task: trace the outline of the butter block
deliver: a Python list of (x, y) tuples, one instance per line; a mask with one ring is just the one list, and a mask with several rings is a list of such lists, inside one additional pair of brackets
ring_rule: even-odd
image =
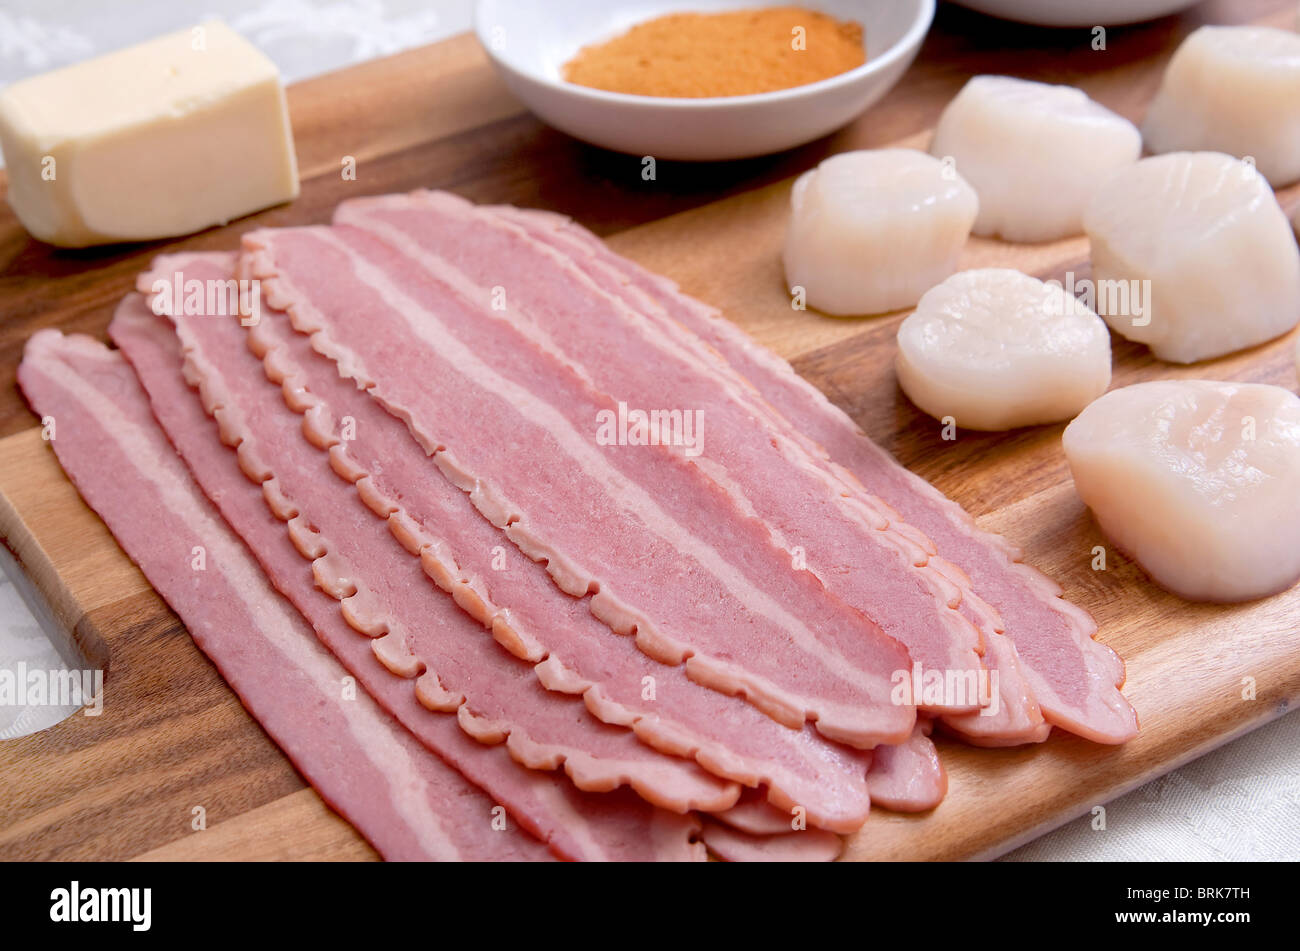
[(28, 231), (39, 240), (66, 247), (161, 238), (191, 233), (297, 197), (297, 165), (284, 94), (277, 69), (264, 54), (217, 20), (13, 84), (0, 92), (0, 144), (7, 166), (9, 203)]

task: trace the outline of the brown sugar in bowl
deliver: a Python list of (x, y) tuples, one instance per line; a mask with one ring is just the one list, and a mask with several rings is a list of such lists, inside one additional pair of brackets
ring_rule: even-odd
[(564, 67), (564, 79), (587, 87), (644, 96), (695, 98), (759, 94), (821, 81), (863, 65), (866, 57), (861, 23), (851, 20), (838, 20), (822, 12), (798, 6), (775, 6), (706, 13), (670, 13), (638, 24), (611, 39), (582, 48)]
[(638, 156), (682, 160), (726, 160), (766, 154), (798, 146), (829, 133), (851, 121), (886, 94), (901, 77), (916, 54), (935, 14), (935, 0), (812, 0), (805, 5), (838, 21), (858, 23), (865, 41), (865, 62), (854, 68), (814, 82), (762, 93), (725, 96), (665, 97), (613, 92), (566, 81), (563, 68), (582, 48), (622, 34), (641, 21), (672, 13), (754, 9), (753, 0), (671, 0), (620, 8), (606, 0), (550, 0), (545, 5), (523, 0), (481, 0), (476, 12), (476, 33), (508, 88), (543, 121), (585, 142)]

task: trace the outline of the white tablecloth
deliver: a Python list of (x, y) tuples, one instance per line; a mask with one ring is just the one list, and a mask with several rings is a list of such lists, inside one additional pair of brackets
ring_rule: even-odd
[[(133, 0), (127, 4), (97, 0), (6, 0), (0, 11), (0, 85), (218, 15), (275, 59), (287, 81), (391, 53), (469, 29), (472, 0)], [(1037, 839), (1008, 856), (1012, 860), (1087, 860), (1128, 859), (1154, 861), (1231, 859), (1300, 860), (1300, 715), (1294, 713), (1106, 805), (1106, 829), (1097, 832), (1088, 816)], [(0, 669), (25, 661), (29, 668), (51, 669), (63, 663), (6, 578), (0, 578)], [(49, 726), (73, 711), (61, 708), (17, 709), (0, 706), (0, 739)]]

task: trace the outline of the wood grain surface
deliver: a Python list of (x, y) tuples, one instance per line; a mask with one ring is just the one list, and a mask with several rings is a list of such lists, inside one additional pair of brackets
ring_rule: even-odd
[[(940, 741), (952, 790), (932, 814), (908, 817), (878, 812), (849, 844), (847, 858), (952, 859), (994, 856), (1283, 713), (1300, 699), (1300, 588), (1263, 602), (1231, 607), (1189, 605), (1157, 590), (1123, 556), (1109, 551), (1107, 571), (1091, 570), (1093, 546), (1107, 544), (1073, 491), (1060, 447), (1060, 426), (941, 439), (937, 423), (915, 410), (899, 392), (891, 369), (898, 316), (845, 320), (790, 310), (778, 258), (791, 178), (836, 150), (901, 143), (923, 146), (941, 109), (970, 74), (992, 71), (1079, 85), (1112, 109), (1140, 120), (1172, 49), (1200, 23), (1260, 22), (1295, 27), (1294, 2), (1224, 1), (1146, 25), (1108, 30), (1106, 50), (1093, 50), (1091, 30), (1042, 30), (1005, 23), (944, 5), (916, 64), (886, 100), (837, 135), (780, 156), (709, 166), (659, 162), (655, 181), (642, 181), (640, 159), (592, 149), (542, 125), (508, 95), (473, 38), (462, 37), (294, 85), (288, 92), (303, 181), (299, 201), (184, 240), (69, 252), (32, 242), (3, 205), (0, 214), (0, 535), (89, 658), (109, 658), (104, 713), (76, 716), (35, 736), (0, 743), (0, 858), (364, 859), (376, 856), (354, 831), (322, 804), (251, 718), (57, 467), (13, 381), (25, 338), (47, 325), (103, 337), (112, 308), (155, 253), (231, 247), (251, 227), (323, 222), (344, 197), (424, 187), (448, 188), (470, 198), (561, 210), (609, 238), (614, 248), (675, 279), (786, 357), (903, 462), (963, 504), (986, 527), (1005, 533), (1098, 619), (1102, 636), (1129, 664), (1125, 692), (1140, 714), (1142, 735), (1118, 749), (1058, 734), (1041, 746), (1020, 750), (976, 750)], [(1186, 369), (1154, 362), (1145, 349), (1115, 338), (1115, 386), (1145, 379), (1191, 377), (1264, 381), (1296, 387), (1292, 336), (1240, 354)], [(972, 239), (963, 266), (1008, 265), (1043, 277), (1088, 276), (1088, 243), (1083, 238), (1024, 247)], [(358, 160), (357, 181), (340, 178), (344, 155)], [(1300, 203), (1300, 189), (1279, 195), (1289, 212)], [(207, 829), (193, 831), (195, 808), (202, 808)], [(1242, 699), (1247, 676), (1256, 684), (1255, 700)]]

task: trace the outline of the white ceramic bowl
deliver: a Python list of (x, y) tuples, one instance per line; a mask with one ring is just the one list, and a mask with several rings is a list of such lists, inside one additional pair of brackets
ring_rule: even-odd
[(481, 0), (476, 11), (476, 33), (512, 91), (544, 121), (580, 139), (617, 151), (664, 159), (697, 160), (738, 159), (787, 149), (823, 136), (853, 120), (888, 91), (910, 65), (934, 16), (935, 0), (805, 0), (804, 5), (843, 20), (857, 20), (863, 27), (868, 59), (862, 66), (817, 83), (756, 95), (686, 99), (620, 94), (571, 84), (562, 79), (562, 67), (581, 47), (616, 36), (638, 23), (668, 13), (753, 8), (756, 0), (546, 0)]
[(959, 4), (987, 14), (1034, 25), (1061, 27), (1113, 26), (1141, 22), (1170, 14), (1192, 6), (1202, 0), (954, 0)]

